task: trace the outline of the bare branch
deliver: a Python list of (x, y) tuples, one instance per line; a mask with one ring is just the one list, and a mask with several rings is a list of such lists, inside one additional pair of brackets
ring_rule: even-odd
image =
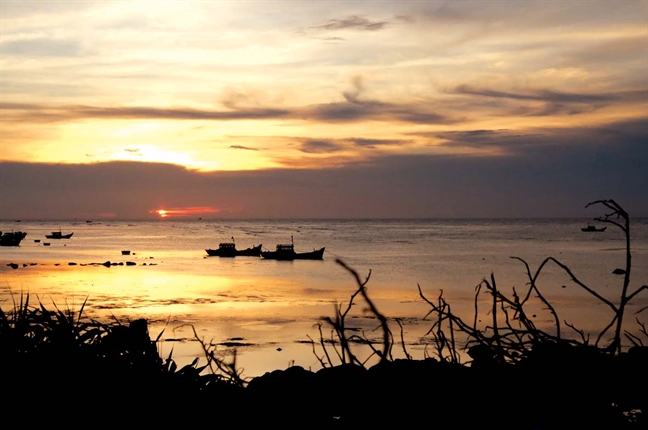
[(584, 331), (577, 328), (573, 325), (565, 321), (565, 325), (567, 326), (579, 334), (581, 338), (584, 345), (588, 345), (589, 343), (589, 334), (586, 339)]
[(642, 291), (644, 290), (648, 290), (648, 285), (643, 285), (634, 292), (627, 296), (626, 301), (627, 302), (629, 302), (631, 299)]
[(403, 350), (407, 358), (407, 359), (411, 360), (413, 358), (412, 357), (407, 351), (404, 339), (404, 329), (400, 319), (399, 318), (395, 318), (395, 320), (398, 324), (400, 328), (401, 344)]

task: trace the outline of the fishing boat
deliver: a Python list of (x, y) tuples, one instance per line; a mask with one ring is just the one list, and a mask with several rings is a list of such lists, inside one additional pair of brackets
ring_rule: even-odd
[(237, 250), (235, 244), (233, 236), (232, 238), (232, 242), (228, 242), (220, 243), (218, 249), (206, 249), (208, 256), (230, 257), (243, 256), (251, 256), (258, 257), (261, 255), (261, 251), (262, 245), (255, 246), (242, 250)]
[(325, 248), (323, 248), (309, 252), (298, 253), (294, 251), (294, 243), (291, 235), (291, 244), (278, 244), (275, 251), (262, 251), (261, 256), (265, 259), (269, 259), (289, 261), (296, 260), (322, 260)]
[(44, 236), (49, 239), (70, 239), (74, 233), (71, 233), (63, 235), (61, 231), (60, 230), (58, 231), (54, 231), (49, 235)]
[(20, 231), (15, 232), (0, 232), (0, 246), (19, 246), (21, 241), (26, 237), (27, 233)]
[(318, 250), (314, 250), (310, 252), (295, 253), (294, 259), (299, 260), (323, 260), (323, 256), (325, 251), (325, 247), (323, 247)]
[(586, 232), (601, 232), (605, 231), (607, 227), (598, 228), (595, 226), (587, 224), (589, 225), (586, 227), (581, 228), (581, 231)]

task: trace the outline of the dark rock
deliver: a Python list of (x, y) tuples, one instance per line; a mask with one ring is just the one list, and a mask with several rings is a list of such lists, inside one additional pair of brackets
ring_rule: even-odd
[(312, 400), (327, 395), (317, 390), (317, 379), (314, 373), (306, 370), (300, 366), (294, 366), (284, 370), (276, 370), (255, 378), (251, 380), (246, 389), (251, 405), (250, 409), (255, 411), (252, 421), (256, 421), (260, 423), (276, 422), (287, 423), (302, 423), (317, 422), (326, 412), (320, 403)]
[(473, 364), (483, 362), (490, 362), (495, 361), (496, 353), (493, 349), (488, 346), (484, 344), (479, 344), (473, 346), (469, 348), (467, 352), (469, 356), (473, 359)]

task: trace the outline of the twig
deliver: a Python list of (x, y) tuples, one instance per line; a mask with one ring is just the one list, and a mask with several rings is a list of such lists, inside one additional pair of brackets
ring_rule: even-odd
[(407, 359), (411, 360), (413, 358), (412, 357), (407, 351), (404, 339), (404, 329), (400, 319), (399, 318), (395, 318), (395, 320), (399, 326), (400, 327), (401, 345)]

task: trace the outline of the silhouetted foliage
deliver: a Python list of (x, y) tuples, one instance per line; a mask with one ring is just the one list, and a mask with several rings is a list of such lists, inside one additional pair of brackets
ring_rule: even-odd
[[(323, 427), (329, 428), (402, 427), (532, 429), (592, 428), (601, 429), (646, 429), (648, 405), (648, 347), (643, 344), (648, 337), (645, 324), (637, 318), (638, 332), (624, 332), (622, 324), (627, 304), (648, 287), (644, 285), (630, 292), (631, 257), (629, 216), (612, 199), (590, 203), (603, 205), (613, 211), (597, 220), (619, 226), (626, 235), (626, 268), (619, 304), (614, 303), (580, 281), (565, 264), (549, 256), (534, 273), (521, 257), (529, 281), (527, 290), (520, 295), (514, 287), (510, 296), (497, 286), (494, 273), (476, 287), (474, 319), (468, 323), (454, 313), (441, 292), (436, 301), (428, 300), (419, 285), (419, 295), (431, 308), (425, 318), (433, 321), (427, 335), (432, 339), (434, 356), (414, 361), (406, 348), (401, 320), (384, 317), (367, 293), (370, 272), (364, 282), (355, 270), (338, 261), (355, 279), (357, 287), (346, 306), (336, 305), (334, 317), (324, 318), (319, 324), (320, 340), (310, 342), (322, 368), (316, 373), (298, 366), (271, 372), (247, 382), (236, 365), (236, 354), (228, 361), (219, 357), (212, 345), (194, 335), (203, 348), (205, 364), (199, 366), (199, 358), (180, 368), (171, 355), (162, 360), (155, 345), (162, 335), (151, 341), (146, 320), (104, 323), (83, 317), (84, 303), (78, 311), (45, 308), (41, 302), (33, 306), (27, 293), (9, 311), (0, 310), (0, 365), (3, 399), (3, 424), (48, 425), (64, 420), (86, 424), (167, 426), (214, 425), (280, 425), (284, 428)], [(557, 265), (569, 275), (572, 281), (614, 311), (612, 319), (592, 343), (583, 331), (564, 321), (578, 336), (574, 339), (563, 336), (559, 315), (537, 286), (538, 277), (549, 262)], [(376, 320), (379, 339), (372, 339), (364, 332), (351, 332), (346, 320), (356, 299), (363, 299), (369, 317)], [(532, 296), (539, 299), (554, 318), (555, 334), (537, 327), (524, 307)], [(479, 327), (479, 295), (490, 294), (489, 323)], [(399, 326), (404, 359), (393, 359), (395, 342), (390, 323)], [(362, 359), (357, 347), (369, 348), (370, 357)], [(605, 336), (612, 328), (614, 333), (608, 344), (602, 345)], [(622, 337), (631, 344), (622, 345)]]
[(123, 422), (130, 417), (136, 422), (158, 423), (181, 422), (197, 407), (211, 406), (215, 401), (229, 405), (227, 413), (232, 413), (240, 401), (233, 402), (243, 389), (227, 376), (216, 372), (204, 373), (206, 366), (198, 367), (198, 359), (189, 365), (179, 368), (171, 356), (164, 360), (159, 356), (155, 342), (149, 336), (147, 320), (139, 319), (123, 325), (119, 320), (109, 324), (83, 318), (84, 304), (79, 311), (63, 310), (48, 311), (42, 303), (32, 307), (30, 294), (21, 294), (19, 302), (6, 312), (0, 310), (0, 364), (3, 398), (4, 416), (12, 423), (47, 423), (58, 417), (86, 418), (111, 423)]
[[(529, 280), (527, 292), (519, 294), (514, 287), (510, 296), (498, 288), (494, 273), (476, 287), (473, 321), (468, 322), (455, 314), (441, 292), (436, 301), (428, 300), (419, 285), (419, 295), (431, 308), (424, 318), (433, 320), (427, 335), (432, 339), (435, 358), (426, 358), (419, 367), (409, 364), (413, 360), (393, 360), (391, 354), (394, 341), (387, 320), (376, 308), (367, 295), (368, 275), (364, 283), (355, 271), (337, 261), (354, 275), (358, 288), (344, 309), (339, 305), (335, 307), (336, 318), (324, 318), (323, 322), (332, 328), (327, 339), (320, 322), (320, 343), (311, 340), (313, 351), (323, 367), (336, 366), (335, 359), (343, 366), (364, 366), (368, 360), (361, 361), (353, 350), (352, 344), (369, 345), (381, 361), (369, 369), (382, 382), (368, 390), (368, 396), (380, 393), (370, 404), (382, 405), (380, 423), (416, 422), (429, 412), (436, 424), (455, 426), (459, 418), (464, 425), (485, 426), (491, 424), (503, 428), (644, 428), (648, 409), (648, 373), (646, 369), (648, 350), (641, 337), (648, 339), (645, 324), (636, 319), (640, 329), (635, 333), (623, 330), (623, 318), (627, 304), (648, 287), (644, 285), (630, 292), (631, 255), (630, 248), (630, 224), (628, 215), (614, 200), (600, 200), (587, 205), (603, 205), (612, 211), (596, 220), (613, 224), (623, 231), (626, 241), (626, 262), (619, 304), (614, 303), (580, 281), (565, 264), (552, 257), (546, 258), (534, 273), (521, 257), (510, 257), (523, 263)], [(565, 325), (578, 335), (575, 339), (563, 336), (559, 314), (536, 285), (543, 268), (550, 263), (555, 264), (567, 274), (573, 282), (612, 310), (614, 315), (592, 343), (582, 330), (564, 320)], [(347, 335), (346, 318), (358, 295), (368, 304), (367, 311), (379, 321), (383, 336), (382, 350), (377, 350), (367, 335)], [(538, 328), (525, 308), (532, 296), (539, 299), (552, 316), (556, 331), (551, 333)], [(487, 312), (490, 318), (485, 327), (480, 326), (480, 295), (484, 292), (491, 296), (491, 302)], [(614, 327), (614, 335), (607, 345), (601, 346), (605, 336)], [(391, 409), (412, 411), (410, 417), (401, 417)], [(354, 386), (359, 382), (349, 380), (344, 386)], [(629, 341), (629, 345), (622, 346), (622, 335)], [(405, 357), (410, 357), (401, 341)], [(465, 354), (470, 359), (462, 364)], [(398, 397), (387, 401), (396, 392)], [(436, 394), (423, 395), (428, 390)], [(352, 413), (346, 419), (355, 420)]]

